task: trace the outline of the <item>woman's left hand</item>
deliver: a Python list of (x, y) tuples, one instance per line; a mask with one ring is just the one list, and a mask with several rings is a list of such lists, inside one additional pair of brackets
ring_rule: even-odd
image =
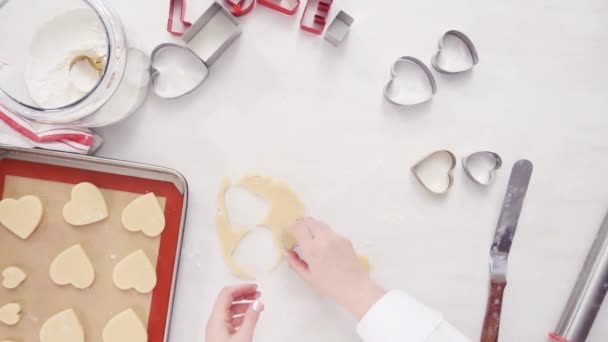
[(248, 284), (237, 286), (224, 288), (220, 293), (215, 304), (210, 318), (207, 324), (206, 333), (206, 342), (252, 342), (255, 328), (260, 315), (264, 308), (262, 303), (258, 299), (260, 295), (255, 284)]

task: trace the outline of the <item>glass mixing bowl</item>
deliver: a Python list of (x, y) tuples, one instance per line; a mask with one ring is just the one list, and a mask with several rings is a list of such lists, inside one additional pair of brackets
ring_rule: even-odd
[(104, 0), (0, 0), (0, 104), (7, 110), (40, 123), (88, 127), (104, 126), (117, 122), (134, 112), (143, 101), (148, 91), (149, 77), (149, 58), (139, 50), (127, 47), (127, 40), (119, 18)]

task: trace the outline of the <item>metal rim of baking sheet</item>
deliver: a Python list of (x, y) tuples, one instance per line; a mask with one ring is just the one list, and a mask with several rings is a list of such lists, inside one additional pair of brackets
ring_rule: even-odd
[(171, 282), (171, 288), (163, 341), (168, 342), (173, 313), (173, 309), (177, 278), (179, 273), (180, 260), (188, 205), (188, 183), (184, 176), (176, 170), (159, 166), (90, 156), (43, 150), (21, 148), (0, 144), (0, 160), (8, 158), (25, 161), (80, 169), (148, 179), (169, 182), (175, 185), (176, 189), (183, 195), (183, 204), (177, 242), (174, 269)]
[[(430, 69), (420, 60), (414, 57), (410, 56), (404, 56), (399, 58), (392, 64), (391, 71), (391, 79), (385, 86), (383, 92), (384, 96), (390, 103), (401, 106), (412, 106), (424, 103), (430, 101), (437, 92), (437, 84), (435, 79)], [(402, 102), (398, 100), (389, 93), (389, 89), (397, 76), (396, 68), (399, 63), (404, 62), (402, 61), (407, 61), (415, 64), (422, 69), (422, 70), (426, 75), (431, 87), (431, 93), (428, 97), (416, 102)]]
[[(496, 171), (501, 168), (502, 164), (502, 158), (497, 153), (489, 151), (479, 151), (462, 158), (462, 165), (464, 170), (466, 174), (471, 180), (480, 185), (485, 186), (491, 185), (494, 181), (496, 176)], [(471, 158), (480, 156), (490, 159), (494, 161), (494, 165), (489, 172), (489, 176), (486, 182), (479, 179), (472, 173), (469, 162)]]
[[(478, 52), (474, 44), (470, 38), (465, 34), (460, 31), (456, 30), (449, 30), (443, 34), (438, 43), (438, 50), (436, 54), (432, 56), (431, 63), (433, 68), (439, 72), (447, 74), (455, 74), (465, 72), (474, 68), (475, 65), (479, 63), (479, 59)], [(437, 60), (443, 49), (444, 45), (444, 41), (445, 37), (450, 35), (454, 36), (463, 41), (469, 50), (472, 58), (472, 65), (468, 68), (456, 70), (449, 70), (441, 67)]]
[[(327, 28), (324, 35), (324, 39), (334, 46), (336, 47), (340, 45), (346, 38), (355, 19), (347, 13), (345, 11), (341, 10), (331, 22)], [(344, 34), (340, 35), (334, 34), (333, 30), (338, 23), (339, 22), (343, 23), (347, 28)]]
[[(214, 17), (220, 13), (225, 15), (234, 25), (234, 27), (231, 33), (210, 56), (206, 59), (201, 56), (200, 57), (208, 68), (223, 54), (242, 33), (242, 28), (239, 21), (232, 13), (217, 2), (214, 1), (211, 5), (184, 33), (181, 38), (188, 47), (190, 42), (201, 32)], [(197, 53), (194, 49), (190, 49), (196, 54)]]
[[(446, 150), (437, 150), (427, 155), (411, 166), (411, 170), (414, 175), (420, 184), (428, 191), (434, 194), (439, 195), (447, 194), (453, 186), (454, 182), (453, 170), (454, 171), (457, 165), (457, 159), (453, 152)], [(449, 182), (445, 189), (437, 191), (427, 185), (424, 181), (420, 175), (418, 171), (418, 167), (439, 154), (444, 154), (448, 155), (451, 161), (451, 164), (447, 174)]]
[[(152, 91), (158, 96), (165, 99), (173, 99), (182, 97), (191, 93), (203, 84), (207, 78), (209, 74), (209, 68), (203, 60), (193, 51), (187, 47), (172, 43), (163, 43), (153, 48), (155, 49), (151, 52), (150, 61), (150, 82)], [(162, 72), (156, 69), (154, 65), (156, 57), (162, 50), (171, 48), (182, 50), (190, 54), (195, 58), (201, 61), (206, 70), (206, 75), (196, 84), (192, 88), (173, 96), (169, 96), (163, 95), (156, 90), (156, 81), (158, 77)]]

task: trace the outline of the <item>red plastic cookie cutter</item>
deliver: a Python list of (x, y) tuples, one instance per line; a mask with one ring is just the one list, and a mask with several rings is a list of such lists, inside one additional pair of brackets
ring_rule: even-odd
[(317, 10), (313, 20), (313, 25), (306, 24), (306, 16), (309, 6), (312, 0), (309, 0), (305, 7), (304, 12), (301, 19), (300, 26), (301, 29), (318, 35), (321, 35), (323, 32), (327, 23), (326, 19), (330, 11), (333, 0), (324, 0), (318, 1)]
[(240, 0), (237, 2), (230, 0), (225, 0), (225, 2), (229, 5), (231, 9), (230, 10), (231, 14), (237, 17), (243, 16), (251, 12), (254, 7), (256, 0), (249, 0), (249, 6), (243, 7), (247, 2), (248, 0)]
[(287, 15), (293, 15), (298, 11), (300, 4), (301, 0), (295, 0), (295, 5), (293, 8), (283, 7), (280, 3), (284, 0), (257, 0), (257, 2), (261, 5), (268, 7), (274, 10)]
[(191, 23), (185, 20), (186, 5), (185, 2), (187, 0), (170, 0), (169, 16), (168, 21), (167, 27), (167, 31), (171, 34), (175, 36), (181, 36), (185, 31), (178, 31), (174, 29), (174, 15), (176, 11), (179, 11), (179, 20), (185, 30), (187, 28), (191, 26)]

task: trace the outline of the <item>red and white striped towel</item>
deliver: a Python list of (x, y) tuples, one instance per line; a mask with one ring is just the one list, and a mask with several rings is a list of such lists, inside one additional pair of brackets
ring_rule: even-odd
[(22, 147), (36, 148), (83, 154), (92, 154), (100, 146), (102, 142), (101, 138), (88, 129), (82, 128), (42, 124), (36, 123), (10, 112), (0, 104), (0, 143)]

